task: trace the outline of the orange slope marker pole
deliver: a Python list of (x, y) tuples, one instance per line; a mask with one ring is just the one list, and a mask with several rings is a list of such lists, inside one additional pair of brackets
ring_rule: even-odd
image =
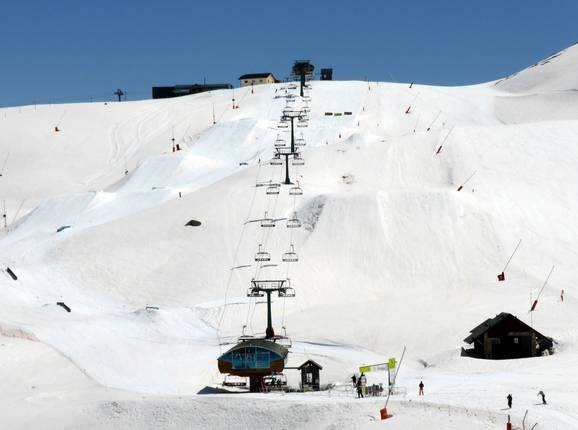
[[(404, 345), (403, 351), (400, 359), (399, 364), (393, 379), (393, 383), (390, 388), (388, 385), (388, 393), (384, 407), (380, 410), (380, 414), (381, 420), (384, 420), (392, 417), (392, 415), (388, 414), (387, 407), (391, 393), (391, 388), (396, 385), (395, 384), (396, 379), (399, 371), (401, 367), (406, 350), (406, 346)], [(388, 384), (389, 386), (389, 382), (388, 380)]]

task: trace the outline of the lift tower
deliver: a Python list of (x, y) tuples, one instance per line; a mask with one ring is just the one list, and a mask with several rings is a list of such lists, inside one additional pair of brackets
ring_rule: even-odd
[(251, 280), (251, 286), (247, 293), (247, 297), (260, 297), (267, 296), (267, 326), (265, 334), (266, 339), (276, 338), (272, 324), (271, 301), (271, 296), (273, 292), (277, 292), (279, 297), (294, 297), (295, 293), (294, 289), (287, 285), (289, 281), (285, 280)]

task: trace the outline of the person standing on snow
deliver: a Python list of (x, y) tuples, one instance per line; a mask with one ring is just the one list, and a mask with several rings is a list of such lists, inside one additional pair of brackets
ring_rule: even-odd
[(363, 372), (362, 372), (359, 378), (359, 380), (361, 383), (362, 390), (363, 394), (366, 394), (366, 388), (367, 382), (366, 377)]
[(545, 397), (545, 394), (541, 389), (538, 393), (538, 395), (542, 397), (542, 404), (545, 405), (547, 404)]
[(419, 388), (419, 394), (417, 395), (422, 396), (424, 395), (424, 390), (423, 392), (424, 386), (423, 381), (420, 381)]
[(507, 399), (508, 404), (508, 408), (512, 409), (512, 401), (513, 399), (511, 394), (508, 394)]
[(357, 398), (363, 398), (364, 396), (363, 394), (363, 390), (361, 382), (361, 377), (359, 377), (356, 384), (357, 392)]

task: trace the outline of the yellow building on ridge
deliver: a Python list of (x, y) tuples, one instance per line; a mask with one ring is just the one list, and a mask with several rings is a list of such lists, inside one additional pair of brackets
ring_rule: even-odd
[(253, 85), (270, 84), (279, 82), (272, 73), (255, 73), (253, 74), (246, 74), (239, 77), (240, 85), (242, 87)]

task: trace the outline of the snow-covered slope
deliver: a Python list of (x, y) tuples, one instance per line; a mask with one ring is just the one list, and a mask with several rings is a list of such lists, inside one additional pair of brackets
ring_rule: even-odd
[[(268, 164), (276, 138), (288, 139), (288, 130), (276, 128), (284, 106), (302, 107), (307, 105), (287, 83), (215, 92), (162, 101), (25, 107), (1, 109), (0, 198), (5, 199), (8, 225), (0, 239), (0, 265), (17, 273), (18, 281), (0, 273), (0, 332), (33, 340), (6, 341), (16, 349), (8, 359), (0, 357), (0, 374), (12, 374), (19, 354), (38, 354), (40, 365), (72, 375), (71, 364), (83, 372), (66, 391), (77, 391), (91, 406), (79, 419), (91, 423), (116, 414), (109, 402), (119, 402), (127, 420), (104, 421), (117, 428), (154, 426), (158, 417), (142, 413), (147, 406), (191, 420), (187, 409), (213, 410), (216, 428), (241, 425), (193, 394), (222, 380), (216, 369), (216, 356), (242, 332), (262, 333), (265, 322), (264, 304), (244, 296), (252, 277), (290, 278), (298, 296), (274, 301), (274, 324), (278, 332), (284, 325), (293, 340), (291, 365), (312, 358), (323, 365), (323, 382), (345, 382), (358, 365), (381, 362), (408, 347), (399, 382), (411, 392), (396, 404), (401, 415), (383, 427), (410, 428), (422, 418), (434, 421), (437, 428), (483, 428), (490, 423), (502, 425), (504, 396), (514, 391), (517, 401), (512, 416), (519, 419), (527, 407), (541, 428), (578, 428), (576, 377), (578, 354), (577, 298), (574, 289), (577, 227), (578, 95), (576, 89), (577, 46), (501, 82), (455, 88), (368, 82), (312, 82), (309, 126), (295, 129), (305, 140), (305, 166), (292, 168), (292, 177), (299, 180), (304, 196), (292, 197), (284, 185), (279, 195), (267, 195), (257, 182), (283, 180), (284, 168)], [(552, 264), (554, 272), (532, 317), (536, 328), (558, 341), (557, 355), (516, 361), (490, 362), (459, 357), (463, 339), (475, 325), (500, 312), (511, 312), (529, 323), (530, 294), (536, 295)], [(291, 233), (282, 222), (271, 230), (246, 221), (261, 218), (264, 213), (282, 219), (296, 211), (305, 225)], [(347, 398), (310, 408), (311, 417), (324, 409), (334, 415), (350, 407), (357, 418), (367, 419), (366, 407), (352, 406)], [(287, 403), (273, 397), (279, 415), (290, 421), (307, 398), (297, 395)], [(254, 395), (231, 409), (250, 408), (256, 421), (268, 416)], [(252, 260), (260, 242), (272, 254), (275, 266), (262, 268)], [(427, 404), (412, 408), (414, 386), (423, 378), (428, 386)], [(495, 280), (519, 239), (523, 240), (502, 284)], [(548, 409), (533, 407), (538, 388), (546, 391), (554, 402)], [(51, 407), (64, 408), (54, 397), (54, 382), (29, 399), (47, 396)], [(279, 261), (293, 243), (301, 261), (290, 265)], [(457, 412), (450, 426), (436, 408), (450, 406)], [(310, 422), (320, 428), (331, 424), (329, 413)], [(18, 423), (27, 408), (15, 408), (10, 424)], [(38, 341), (54, 348), (63, 359), (48, 354)], [(186, 408), (168, 396), (187, 395)], [(53, 425), (74, 426), (52, 414)], [(343, 428), (352, 424), (342, 416), (333, 421)], [(56, 302), (65, 302), (73, 311), (67, 314)], [(25, 395), (13, 389), (0, 398)], [(184, 226), (191, 219), (202, 221), (199, 227)], [(383, 381), (384, 374), (374, 373), (369, 381)], [(173, 152), (172, 135), (183, 150)], [(213, 405), (231, 403), (226, 396)], [(142, 392), (149, 400), (139, 404)]]
[(575, 120), (578, 115), (578, 106), (576, 93), (578, 92), (578, 43), (566, 49), (558, 52), (518, 73), (496, 82), (494, 87), (503, 93), (496, 100), (496, 116), (505, 123), (542, 122), (547, 121)]

